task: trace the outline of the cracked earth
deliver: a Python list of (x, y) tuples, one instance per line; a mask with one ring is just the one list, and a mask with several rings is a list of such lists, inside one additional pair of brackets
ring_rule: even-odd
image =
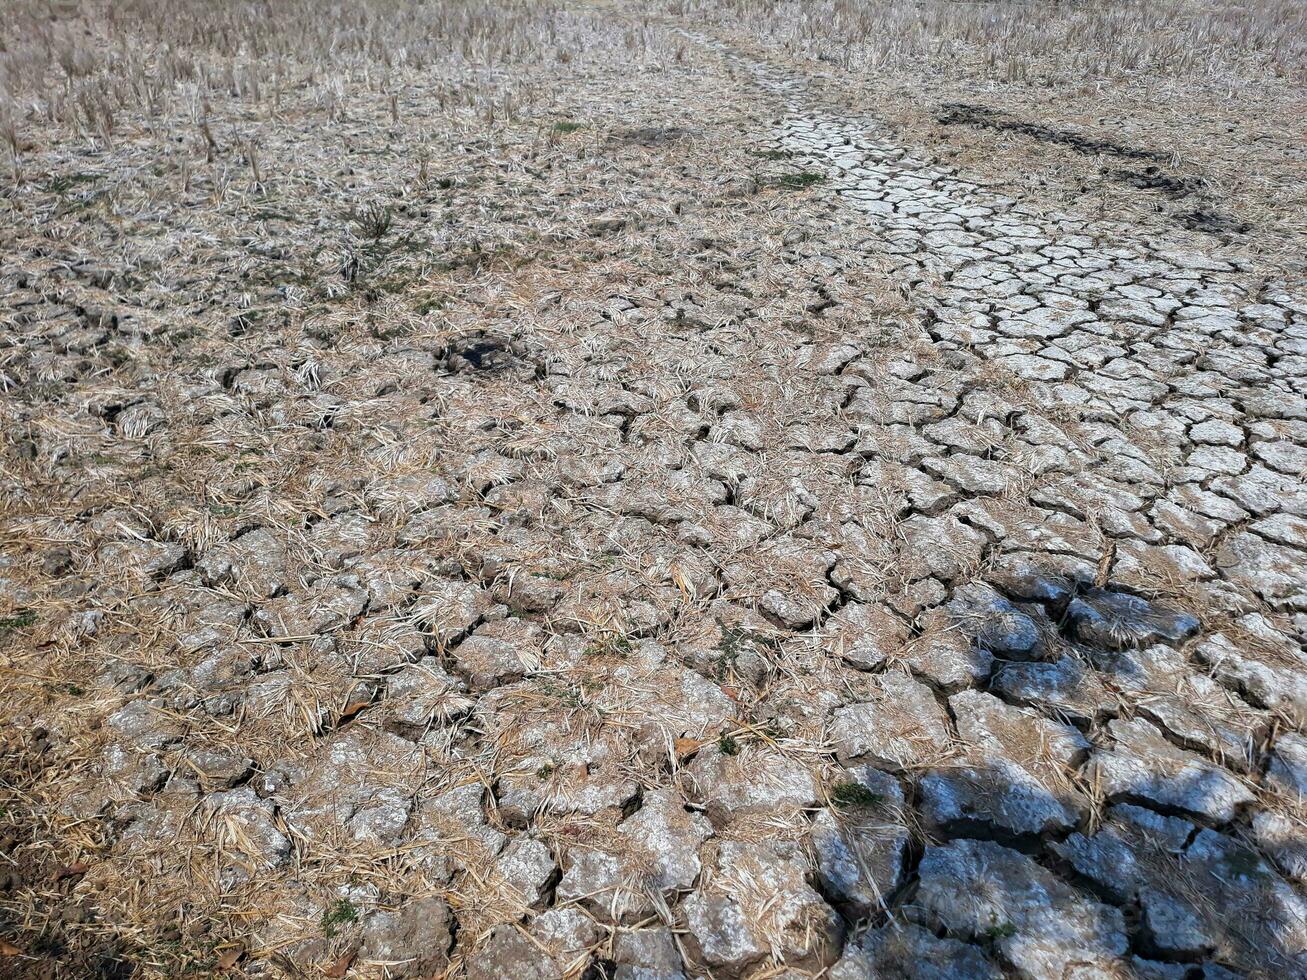
[[(23, 807), (7, 809), (7, 923), (21, 929), (18, 897), (56, 889), (79, 921), (128, 956), (134, 930), (163, 929), (179, 949), (235, 950), (247, 976), (317, 975), (506, 977), (1292, 977), (1307, 968), (1307, 295), (1205, 239), (1050, 212), (943, 167), (869, 117), (829, 104), (800, 73), (705, 35), (663, 31), (653, 43), (692, 53), (660, 74), (599, 62), (579, 74), (551, 111), (589, 121), (566, 135), (450, 150), (445, 205), (411, 204), (403, 228), (443, 222), (440, 246), (465, 250), (457, 212), (477, 213), (478, 259), (438, 267), (442, 307), (399, 319), (349, 310), (232, 317), (178, 340), (157, 285), (190, 262), (189, 290), (227, 296), (254, 253), (281, 262), (308, 233), (266, 220), (246, 247), (197, 267), (184, 206), (154, 214), (173, 244), (88, 256), (74, 233), (46, 240), (29, 224), (4, 272), (5, 553), (7, 777)], [(60, 855), (60, 878), (23, 876), (41, 847)], [(532, 246), (511, 224), (529, 214)]]

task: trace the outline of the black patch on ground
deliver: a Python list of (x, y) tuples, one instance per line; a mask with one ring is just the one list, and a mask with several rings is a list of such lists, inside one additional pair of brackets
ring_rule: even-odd
[(807, 171), (794, 174), (784, 174), (767, 182), (768, 186), (792, 190), (802, 190), (814, 185), (825, 181), (825, 175)]
[(1245, 222), (1238, 221), (1229, 216), (1199, 208), (1178, 214), (1174, 216), (1188, 229), (1217, 235), (1244, 234), (1251, 230), (1251, 225)]
[(519, 343), (507, 338), (478, 333), (451, 342), (437, 365), (437, 372), (447, 374), (500, 374), (541, 373), (542, 365)]
[(1180, 199), (1201, 192), (1201, 183), (1193, 178), (1172, 176), (1158, 171), (1156, 167), (1150, 166), (1141, 171), (1122, 169), (1103, 171), (1132, 187), (1144, 190), (1152, 190), (1164, 193), (1174, 199)]
[(1016, 119), (1003, 112), (985, 107), (961, 103), (943, 104), (936, 120), (947, 125), (963, 124), (999, 131), (1017, 132), (1043, 142), (1060, 144), (1089, 155), (1109, 154), (1127, 159), (1167, 162), (1171, 155), (1162, 152), (1125, 146), (1110, 140), (1088, 137), (1078, 133)]
[(484, 339), (466, 345), (451, 352), (451, 360), (456, 360), (474, 370), (491, 370), (505, 365), (510, 355), (506, 347), (496, 341)]

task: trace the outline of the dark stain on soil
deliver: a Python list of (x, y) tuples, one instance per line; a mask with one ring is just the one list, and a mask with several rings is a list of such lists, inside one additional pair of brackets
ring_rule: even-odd
[(1077, 133), (1017, 119), (999, 110), (963, 103), (943, 104), (936, 120), (946, 125), (967, 125), (999, 131), (1017, 132), (1043, 142), (1060, 144), (1089, 155), (1109, 154), (1126, 159), (1165, 162), (1170, 159), (1170, 155), (1159, 151), (1130, 147), (1108, 140), (1090, 137)]
[(539, 374), (543, 366), (522, 345), (510, 339), (482, 333), (476, 333), (451, 342), (437, 368), (437, 373), (454, 374)]
[(1174, 215), (1188, 229), (1219, 235), (1245, 234), (1253, 227), (1248, 223), (1239, 221), (1227, 215), (1199, 208)]
[(1105, 170), (1104, 172), (1129, 185), (1142, 190), (1160, 191), (1173, 199), (1180, 199), (1193, 194), (1201, 193), (1201, 183), (1194, 178), (1173, 176), (1159, 171), (1156, 166), (1147, 166), (1142, 172), (1127, 169)]
[(1041, 142), (1061, 145), (1088, 156), (1110, 155), (1124, 160), (1151, 161), (1139, 169), (1120, 168), (1103, 170), (1103, 174), (1131, 187), (1161, 193), (1174, 200), (1196, 197), (1200, 206), (1172, 216), (1184, 228), (1218, 235), (1243, 234), (1252, 226), (1206, 206), (1202, 182), (1195, 178), (1166, 172), (1157, 165), (1170, 161), (1170, 155), (1160, 151), (1127, 146), (1113, 141), (1022, 120), (996, 109), (963, 103), (945, 103), (935, 117), (944, 125), (967, 125), (997, 131), (1018, 133)]

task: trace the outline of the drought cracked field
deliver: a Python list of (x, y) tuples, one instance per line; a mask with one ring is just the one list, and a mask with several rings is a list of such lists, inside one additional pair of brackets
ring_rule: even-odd
[(14, 0), (0, 43), (0, 814), (0, 976), (54, 978), (908, 978), (1307, 978), (1307, 156), (1302, 145), (1307, 13), (1290, 2), (1000, 4), (747, 0), (258, 2)]

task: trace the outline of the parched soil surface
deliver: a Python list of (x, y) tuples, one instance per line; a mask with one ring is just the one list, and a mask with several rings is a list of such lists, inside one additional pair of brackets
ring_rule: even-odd
[(0, 363), (3, 469), (0, 887), (1, 974), (42, 976), (461, 977), (1295, 977), (1307, 967), (1307, 292), (1223, 246), (1229, 229), (1115, 225), (1002, 194), (827, 96), (791, 64), (659, 22), (614, 22), (608, 53), (525, 78), (532, 117), (509, 116), (487, 137), (422, 113), (442, 82), (414, 93), (391, 126), (347, 117), (328, 135), (287, 113), (262, 125), (260, 186), (219, 187), (206, 171), (132, 184), (113, 175), (136, 150), (126, 138), (89, 159), (46, 158), (60, 176), (7, 197)]

